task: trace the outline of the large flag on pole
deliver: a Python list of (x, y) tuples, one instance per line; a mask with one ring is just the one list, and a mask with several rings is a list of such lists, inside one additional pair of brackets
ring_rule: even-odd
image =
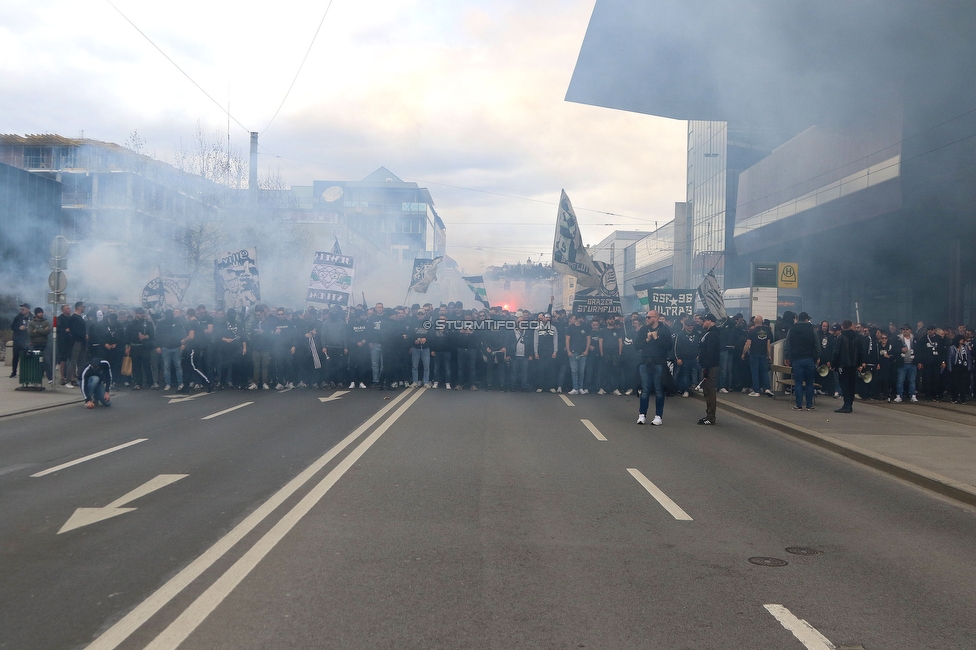
[(247, 248), (220, 254), (215, 261), (215, 269), (214, 274), (217, 308), (226, 309), (234, 308), (239, 311), (243, 308), (253, 306), (260, 301), (260, 282), (258, 269), (256, 265), (256, 248)]
[(576, 276), (578, 285), (589, 288), (598, 289), (604, 276), (595, 266), (583, 244), (577, 219), (567, 195), (563, 189), (561, 195), (557, 215), (552, 258), (553, 268), (556, 272)]
[(408, 293), (411, 291), (417, 293), (426, 293), (431, 283), (436, 280), (436, 268), (443, 259), (442, 255), (433, 259), (415, 259), (410, 285), (408, 289)]
[(148, 282), (142, 293), (141, 300), (143, 307), (153, 312), (157, 312), (167, 309), (174, 309), (180, 307), (190, 282), (190, 275), (165, 275), (157, 268), (157, 276)]
[(487, 309), (490, 309), (490, 305), (487, 298), (485, 282), (483, 276), (470, 276), (462, 278), (475, 295), (475, 299)]
[(728, 317), (724, 303), (724, 299), (716, 277), (713, 271), (710, 271), (703, 280), (698, 289), (698, 293), (706, 309), (717, 318), (717, 324), (721, 325)]

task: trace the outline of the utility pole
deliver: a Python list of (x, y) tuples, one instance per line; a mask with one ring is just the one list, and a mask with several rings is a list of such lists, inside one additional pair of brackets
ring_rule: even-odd
[(258, 132), (250, 132), (250, 150), (249, 173), (249, 195), (252, 202), (256, 202), (258, 187)]

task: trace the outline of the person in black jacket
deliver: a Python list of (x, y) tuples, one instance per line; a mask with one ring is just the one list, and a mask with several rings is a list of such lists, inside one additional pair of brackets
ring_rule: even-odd
[(703, 333), (701, 338), (698, 358), (702, 371), (702, 385), (706, 406), (706, 415), (698, 421), (698, 425), (716, 425), (716, 410), (717, 406), (716, 391), (720, 363), (721, 345), (721, 334), (719, 329), (716, 325), (716, 317), (709, 312), (703, 318)]
[(646, 323), (638, 332), (634, 342), (641, 354), (642, 363), (640, 367), (641, 389), (638, 424), (644, 424), (649, 402), (649, 397), (652, 387), (655, 393), (655, 416), (651, 424), (657, 426), (662, 425), (665, 399), (664, 373), (668, 372), (666, 364), (671, 353), (674, 339), (670, 328), (661, 321), (657, 311), (652, 310), (647, 313)]
[(797, 321), (790, 328), (785, 338), (784, 351), (785, 363), (792, 368), (793, 373), (795, 399), (794, 410), (801, 410), (803, 406), (803, 398), (805, 394), (807, 410), (814, 410), (814, 386), (816, 375), (816, 370), (822, 354), (820, 340), (810, 321), (809, 315), (805, 312), (800, 312)]
[(107, 407), (111, 405), (109, 392), (112, 386), (112, 374), (110, 364), (96, 356), (91, 358), (90, 363), (80, 372), (79, 383), (84, 398), (86, 408), (93, 409), (97, 402)]
[(864, 354), (863, 345), (858, 334), (853, 329), (852, 321), (846, 320), (842, 324), (842, 332), (837, 339), (831, 364), (838, 372), (839, 381), (844, 401), (843, 406), (834, 412), (840, 413), (851, 413), (853, 402), (857, 371), (864, 369)]
[(16, 378), (18, 365), (21, 354), (26, 352), (31, 349), (28, 329), (31, 319), (30, 305), (26, 303), (20, 305), (20, 311), (14, 318), (11, 324), (11, 329), (13, 333), (13, 348), (12, 371), (9, 378)]

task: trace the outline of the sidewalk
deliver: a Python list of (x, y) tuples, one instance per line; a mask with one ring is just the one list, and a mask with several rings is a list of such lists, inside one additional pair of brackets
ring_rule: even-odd
[(719, 394), (718, 420), (721, 425), (723, 412), (732, 413), (825, 448), (877, 469), (970, 505), (976, 506), (976, 406), (943, 403), (893, 404), (875, 401), (855, 401), (852, 414), (834, 413), (843, 401), (818, 395), (814, 411), (792, 411), (793, 397), (779, 394), (775, 399), (765, 396), (754, 398), (739, 393)]
[(54, 391), (44, 380), (45, 391), (15, 391), (20, 387), (19, 378), (9, 378), (10, 370), (8, 366), (0, 366), (0, 370), (6, 371), (0, 377), (0, 418), (75, 403), (79, 403), (83, 401), (79, 388), (69, 389), (62, 386), (56, 386)]

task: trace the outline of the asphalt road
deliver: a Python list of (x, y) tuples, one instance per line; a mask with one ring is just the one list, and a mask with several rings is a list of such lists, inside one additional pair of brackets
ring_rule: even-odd
[[(111, 409), (63, 408), (0, 422), (0, 648), (483, 648), (832, 648), (976, 648), (975, 513), (859, 465), (720, 412), (719, 427), (695, 426), (704, 408), (698, 400), (668, 400), (664, 427), (636, 426), (636, 398), (588, 395), (570, 398), (575, 406), (554, 395), (422, 391), (380, 392), (355, 390), (323, 403), (329, 393), (297, 390), (286, 393), (224, 392), (170, 404), (155, 391), (120, 395)], [(109, 507), (136, 509), (59, 533), (78, 508)], [(32, 476), (68, 462), (141, 439), (138, 443), (43, 476)], [(750, 564), (756, 556), (787, 561), (779, 567)], [(202, 418), (250, 401), (254, 403), (206, 420)], [(152, 491), (123, 498), (147, 483)], [(787, 553), (797, 546), (815, 555)]]

